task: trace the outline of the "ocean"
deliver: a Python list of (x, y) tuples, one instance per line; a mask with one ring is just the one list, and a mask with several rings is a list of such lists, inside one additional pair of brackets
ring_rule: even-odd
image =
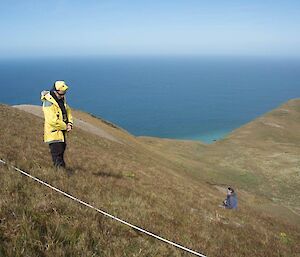
[(55, 80), (65, 80), (70, 89), (67, 95), (68, 102), (73, 108), (82, 110), (104, 118), (122, 127), (137, 136), (141, 135), (170, 138), (198, 140), (209, 143), (222, 138), (235, 129), (282, 104), (290, 99), (300, 97), (300, 59), (284, 58), (226, 57), (165, 57), (108, 57), (103, 57), (3, 59), (0, 60), (0, 103), (11, 104), (35, 104), (40, 105), (40, 92), (45, 89), (50, 89)]

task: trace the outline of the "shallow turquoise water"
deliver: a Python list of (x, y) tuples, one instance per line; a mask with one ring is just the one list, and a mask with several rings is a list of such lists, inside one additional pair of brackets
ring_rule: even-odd
[(181, 138), (184, 139), (189, 140), (193, 140), (200, 141), (206, 143), (211, 143), (220, 139), (224, 138), (229, 135), (232, 131), (230, 130), (220, 130), (218, 131), (214, 131), (197, 135), (190, 135), (186, 137)]

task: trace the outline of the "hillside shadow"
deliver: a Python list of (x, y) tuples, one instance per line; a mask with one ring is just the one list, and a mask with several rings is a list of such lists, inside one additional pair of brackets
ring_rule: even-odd
[(123, 175), (121, 174), (115, 173), (104, 171), (99, 171), (91, 173), (95, 176), (102, 177), (109, 177), (118, 179), (122, 179), (123, 177)]

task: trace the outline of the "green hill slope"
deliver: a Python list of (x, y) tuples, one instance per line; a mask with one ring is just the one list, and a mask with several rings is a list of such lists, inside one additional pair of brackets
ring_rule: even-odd
[[(182, 142), (154, 139), (156, 138), (141, 138), (149, 147), (159, 149), (164, 155), (172, 157), (176, 156), (176, 161), (184, 160), (184, 166), (188, 168), (192, 176), (205, 180), (212, 185), (231, 185), (259, 197), (260, 201), (253, 200), (253, 205), (270, 213), (288, 219), (295, 224), (300, 224), (300, 132), (300, 99), (295, 99), (288, 102), (276, 109), (234, 131), (226, 138), (211, 145), (202, 145), (191, 142)], [(188, 151), (186, 145), (189, 145)]]
[[(136, 138), (125, 131), (109, 123), (82, 112), (75, 112), (74, 116), (94, 129), (100, 128), (116, 140), (101, 135), (84, 127), (74, 129), (68, 140), (66, 162), (74, 171), (72, 177), (52, 169), (48, 146), (42, 143), (43, 119), (37, 116), (6, 105), (0, 105), (1, 132), (0, 137), (0, 158), (101, 209), (162, 236), (210, 256), (249, 256), (254, 254), (258, 256), (297, 256), (299, 252), (300, 229), (293, 222), (289, 222), (281, 215), (275, 216), (253, 206), (258, 202), (268, 203), (268, 190), (261, 198), (260, 193), (250, 194), (251, 190), (247, 188), (247, 179), (242, 180), (233, 178), (234, 183), (239, 187), (240, 207), (238, 211), (227, 211), (217, 207), (226, 195), (215, 184), (232, 182), (229, 176), (239, 174), (239, 169), (228, 175), (221, 165), (227, 153), (220, 154), (228, 139), (210, 146), (199, 143), (145, 138)], [(0, 183), (0, 256), (191, 256), (191, 255), (148, 237), (67, 199), (19, 174), (8, 166), (0, 165), (1, 178)]]
[(249, 191), (261, 194), (292, 209), (300, 215), (300, 194), (299, 196), (300, 183), (300, 99), (294, 99), (285, 104), (235, 131), (225, 139), (215, 144), (207, 151), (203, 155), (201, 161), (205, 162), (213, 169), (215, 176), (214, 180), (219, 182), (228, 183), (233, 183)]

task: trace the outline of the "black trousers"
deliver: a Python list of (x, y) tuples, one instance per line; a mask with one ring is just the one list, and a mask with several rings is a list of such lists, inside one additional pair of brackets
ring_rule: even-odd
[(57, 142), (49, 144), (50, 151), (51, 153), (54, 166), (58, 168), (61, 167), (65, 168), (64, 154), (66, 147), (66, 143), (64, 142)]

